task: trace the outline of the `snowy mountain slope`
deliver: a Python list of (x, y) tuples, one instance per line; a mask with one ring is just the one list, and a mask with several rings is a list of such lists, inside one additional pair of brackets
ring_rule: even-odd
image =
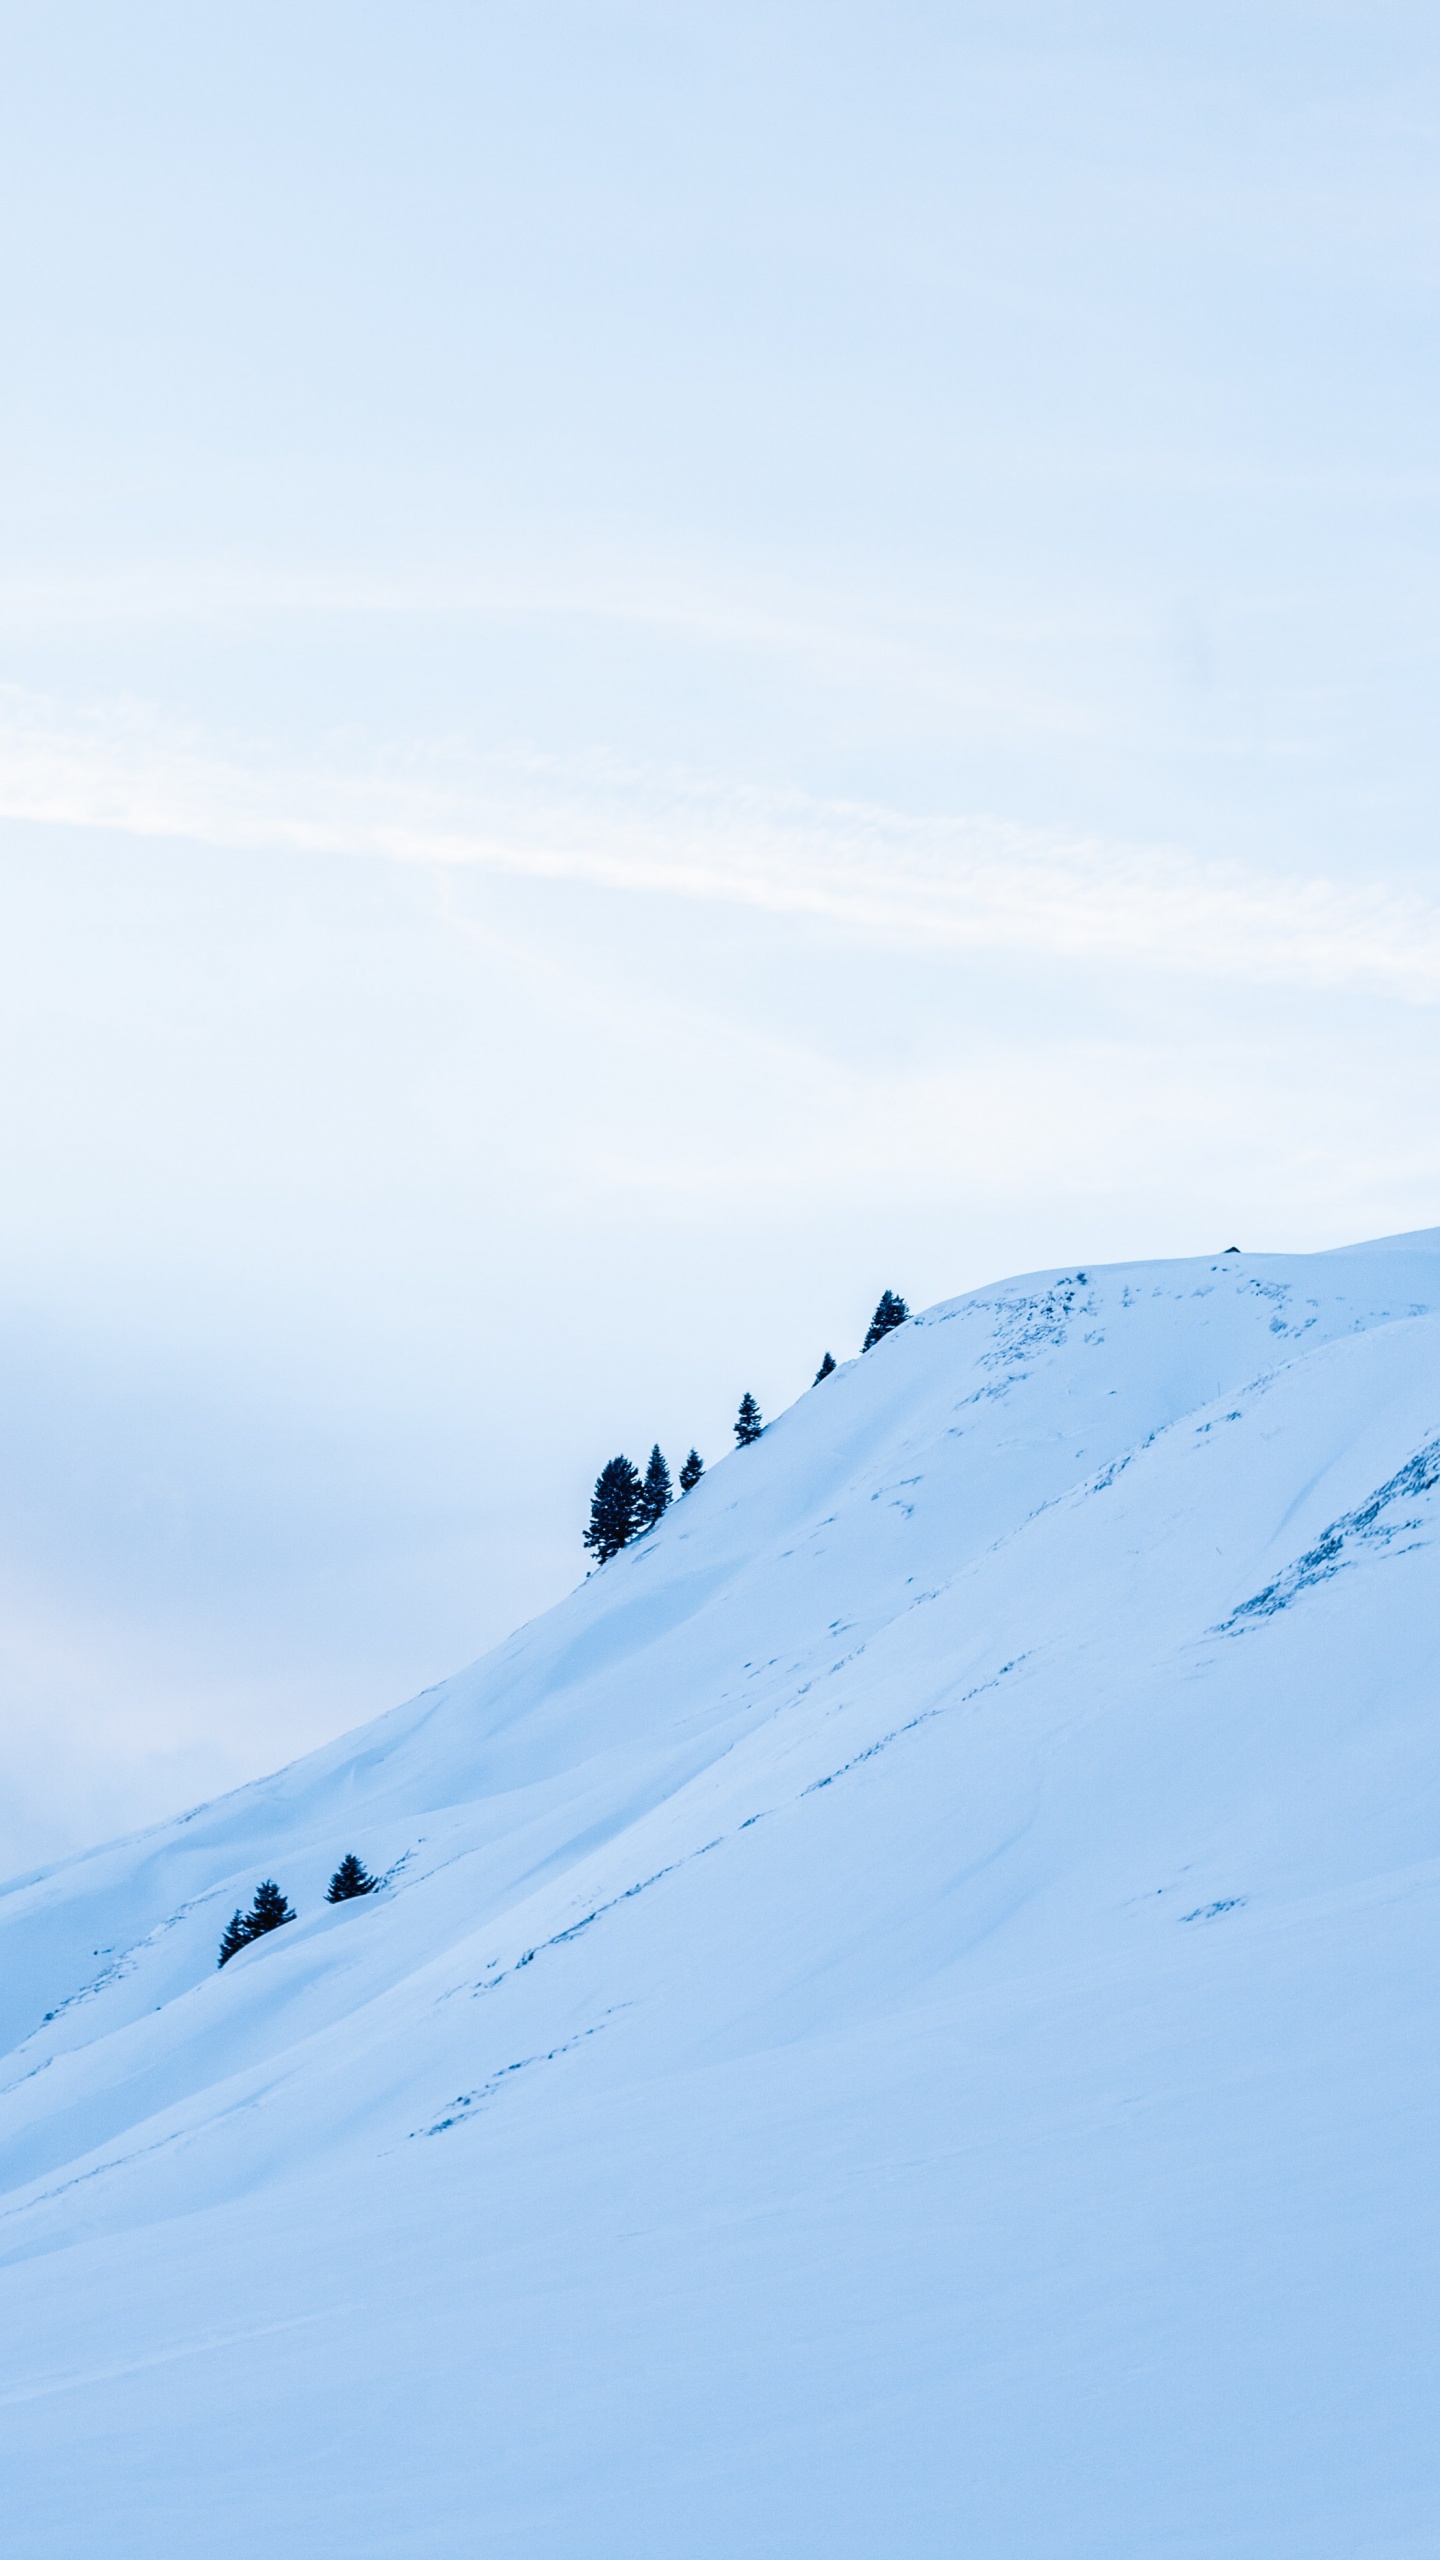
[[(120, 2552), (312, 2552), (323, 2533), (375, 2554), (1399, 2553), (1434, 2549), (1435, 1927), (1440, 1879), (1435, 1536), (1440, 1503), (1440, 1232), (1313, 1258), (1248, 1256), (1040, 1276), (938, 1307), (814, 1390), (621, 1557), (478, 1667), (270, 1781), (0, 1894), (0, 2431), (20, 2553), (85, 2549), (97, 2517)], [(220, 1927), (269, 1873), (302, 1917), (215, 1972)], [(390, 1879), (374, 1900), (326, 1908), (323, 1881), (348, 1847)]]

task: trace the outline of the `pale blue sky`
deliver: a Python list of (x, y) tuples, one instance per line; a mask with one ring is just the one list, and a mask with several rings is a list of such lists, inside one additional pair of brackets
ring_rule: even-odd
[(1, 1864), (40, 1855), (244, 1775), (449, 1670), (573, 1578), (589, 1481), (613, 1448), (721, 1451), (743, 1386), (773, 1409), (855, 1344), (882, 1285), (922, 1302), (1027, 1264), (1246, 1244), (1323, 1245), (1440, 1216), (1436, 255), (1440, 26), (1428, 6), (1032, 7), (172, 6), (0, 8), (0, 1087)]

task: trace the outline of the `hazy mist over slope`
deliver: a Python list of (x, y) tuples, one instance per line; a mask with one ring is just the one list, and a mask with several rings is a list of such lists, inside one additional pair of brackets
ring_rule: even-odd
[(246, 0), (70, 0), (0, 15), (0, 1449), (0, 1870), (57, 1856), (260, 1774), (445, 1675), (569, 1589), (590, 1483), (615, 1449), (721, 1450), (742, 1390), (777, 1412), (893, 1285), (919, 1306), (1008, 1270), (1245, 1246), (1307, 1251), (1430, 1222), (1440, 1195), (1435, 262), (1440, 15), (1419, 0), (1218, 0), (1194, 10), (1123, 0), (664, 0)]

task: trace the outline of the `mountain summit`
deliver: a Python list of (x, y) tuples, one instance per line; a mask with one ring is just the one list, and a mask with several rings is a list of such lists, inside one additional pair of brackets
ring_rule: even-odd
[[(1235, 1254), (1025, 1277), (911, 1316), (701, 1479), (654, 1527), (481, 1664), (274, 1778), (0, 1892), (0, 2420), (9, 2560), (105, 2549), (109, 2560), (306, 2560), (333, 2543), (376, 2560), (1202, 2560), (1338, 2560), (1427, 2549), (1440, 2481), (1431, 2371), (1436, 2340), (1437, 1521), (1440, 1517), (1440, 1230), (1314, 1257)], [(222, 1931), (264, 1881), (296, 1914), (216, 1964)], [(375, 1888), (331, 1904), (326, 1885), (348, 1855)]]

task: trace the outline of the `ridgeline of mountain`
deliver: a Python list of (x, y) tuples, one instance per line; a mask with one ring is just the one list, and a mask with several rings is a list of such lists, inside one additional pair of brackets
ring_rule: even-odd
[[(1436, 1927), (1440, 1885), (1440, 1230), (1340, 1252), (1082, 1268), (1004, 1283), (910, 1318), (713, 1469), (652, 1530), (480, 1664), (276, 1777), (0, 1892), (0, 2447), (8, 2560), (105, 2550), (108, 2560), (311, 2560), (319, 2550), (423, 2560), (1346, 2560), (1429, 2551), (1436, 2512)], [(216, 1964), (222, 1931), (272, 1881), (297, 1914)], [(325, 1900), (347, 1855), (377, 1888)]]

